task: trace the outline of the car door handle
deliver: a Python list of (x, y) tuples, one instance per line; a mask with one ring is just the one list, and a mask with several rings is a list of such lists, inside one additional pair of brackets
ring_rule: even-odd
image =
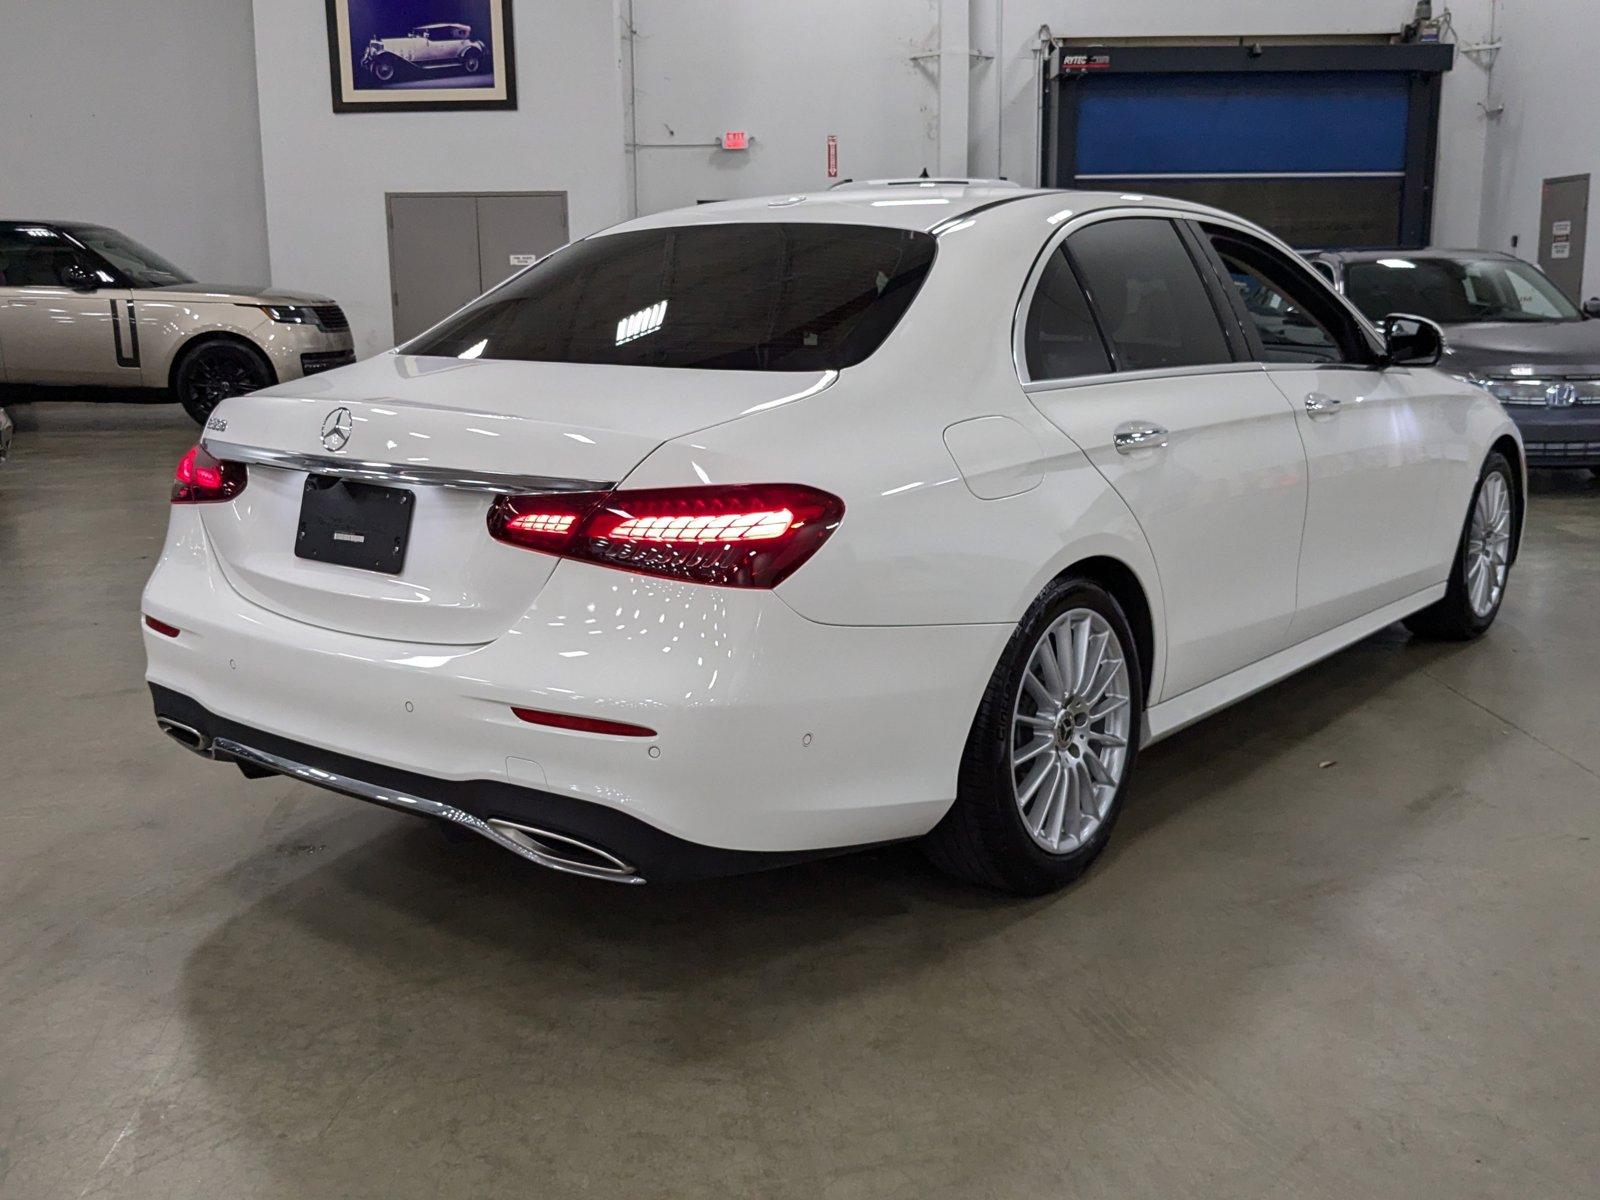
[(1307, 395), (1305, 401), (1306, 412), (1313, 417), (1337, 415), (1341, 408), (1341, 401), (1336, 397), (1321, 392), (1312, 392)]
[(1130, 421), (1118, 426), (1113, 433), (1113, 446), (1120, 454), (1130, 454), (1138, 450), (1162, 448), (1168, 446), (1169, 430), (1162, 426), (1144, 421)]

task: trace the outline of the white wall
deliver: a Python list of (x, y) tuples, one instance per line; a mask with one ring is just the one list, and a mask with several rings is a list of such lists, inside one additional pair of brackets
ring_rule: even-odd
[(361, 355), (376, 353), (392, 344), (392, 325), (384, 195), (390, 191), (565, 190), (568, 194), (570, 233), (579, 237), (625, 216), (618, 26), (612, 6), (604, 0), (518, 0), (515, 16), (518, 110), (444, 113), (332, 113), (324, 0), (257, 0), (256, 53), (272, 278), (279, 286), (324, 292), (341, 301), (348, 313)]
[(265, 282), (268, 266), (250, 0), (3, 0), (0, 17), (0, 216), (98, 221), (119, 228), (210, 282)]
[[(639, 210), (645, 212), (699, 200), (825, 187), (825, 138), (831, 132), (839, 138), (840, 176), (859, 178), (934, 170), (938, 143), (938, 63), (911, 57), (938, 50), (937, 0), (813, 0), (811, 4), (719, 3), (714, 0), (632, 0), (637, 39), (634, 46), (639, 141), (706, 142), (725, 129), (749, 129), (756, 141), (743, 155), (710, 148), (641, 149), (638, 153)], [(1036, 48), (1042, 23), (1058, 36), (1093, 38), (1146, 37), (1340, 36), (1396, 33), (1414, 12), (1414, 0), (1342, 0), (1332, 3), (1238, 0), (971, 0), (969, 30), (973, 49), (993, 58), (970, 67), (969, 173), (1036, 181)], [(1444, 82), (1435, 217), (1436, 239), (1471, 243), (1477, 238), (1486, 123), (1477, 105), (1483, 87), (1481, 70), (1461, 56)], [(1475, 40), (1487, 29), (1490, 0), (1455, 0), (1455, 23), (1464, 40)]]
[[(912, 55), (935, 50), (938, 0), (807, 0), (803, 3), (728, 3), (724, 0), (631, 0), (636, 107), (638, 212), (647, 213), (709, 199), (735, 198), (827, 186), (826, 138), (838, 136), (839, 178), (911, 174), (936, 169), (938, 123), (936, 63), (913, 63)], [(682, 144), (713, 142), (724, 130), (751, 130), (754, 140), (746, 153)]]
[[(636, 203), (628, 156), (626, 0), (515, 0), (520, 106), (514, 113), (332, 114), (323, 0), (255, 0), (221, 0), (4, 0), (6, 30), (0, 48), (0, 214), (89, 218), (120, 226), (203, 275), (224, 281), (258, 279), (332, 294), (348, 307), (363, 354), (389, 345), (391, 329), (384, 192), (566, 189), (575, 237), (626, 217)], [(939, 34), (940, 0), (741, 0), (631, 0), (637, 141), (637, 166), (637, 209), (645, 212), (706, 199), (823, 188), (828, 134), (838, 136), (840, 177), (915, 173), (938, 162), (938, 58)], [(1437, 242), (1505, 245), (1513, 232), (1531, 254), (1542, 177), (1600, 168), (1600, 129), (1576, 95), (1600, 46), (1592, 0), (1521, 0), (1499, 19), (1505, 42), (1494, 85), (1508, 109), (1496, 122), (1483, 116), (1484, 71), (1464, 54), (1445, 78), (1435, 223)], [(1040, 24), (1071, 37), (1352, 35), (1395, 31), (1410, 15), (1414, 0), (1183, 0), (970, 0), (970, 44), (993, 59), (970, 67), (969, 172), (1034, 181), (1036, 47)], [(1487, 41), (1493, 0), (1456, 0), (1451, 6), (1461, 42)], [(1588, 291), (1600, 291), (1600, 195), (1591, 209)], [(742, 127), (755, 139), (743, 155), (695, 145)], [(35, 53), (38, 45), (71, 46), (71, 55)], [(1488, 156), (1489, 203), (1481, 203)]]
[[(1545, 178), (1587, 173), (1591, 176), (1583, 298), (1600, 295), (1600, 118), (1589, 96), (1596, 61), (1600, 58), (1600, 11), (1592, 0), (1527, 0), (1500, 5), (1497, 31), (1504, 44), (1493, 69), (1494, 102), (1506, 105), (1502, 114), (1493, 121), (1486, 173), (1481, 244), (1536, 261), (1538, 251), (1541, 186)], [(1519, 246), (1512, 250), (1511, 236), (1518, 236)]]

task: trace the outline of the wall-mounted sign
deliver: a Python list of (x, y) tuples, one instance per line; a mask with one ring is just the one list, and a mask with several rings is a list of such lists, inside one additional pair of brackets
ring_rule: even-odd
[(532, 265), (537, 261), (538, 255), (531, 253), (514, 253), (509, 255), (509, 265), (515, 267), (524, 267)]
[(1061, 58), (1060, 70), (1062, 74), (1109, 69), (1111, 62), (1110, 55), (1105, 53), (1089, 54), (1070, 54), (1064, 53)]
[(1571, 241), (1554, 241), (1550, 248), (1550, 258), (1556, 260), (1569, 259), (1571, 256)]
[(1570, 237), (1572, 224), (1571, 220), (1560, 220), (1552, 223), (1552, 237), (1556, 239), (1564, 239)]
[(748, 150), (748, 135), (746, 131), (727, 131), (722, 136), (721, 143), (723, 150), (740, 151)]
[(837, 136), (829, 134), (826, 141), (827, 155), (826, 163), (827, 167), (827, 176), (832, 179), (838, 176), (838, 159)]

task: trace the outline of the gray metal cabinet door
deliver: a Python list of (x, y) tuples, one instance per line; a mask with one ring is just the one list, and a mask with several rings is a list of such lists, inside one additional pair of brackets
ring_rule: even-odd
[(486, 291), (526, 266), (529, 256), (542, 257), (567, 242), (566, 195), (509, 195), (481, 195), (477, 197), (477, 214), (481, 287)]
[(392, 194), (388, 197), (391, 279), (395, 343), (404, 343), (481, 293), (476, 201), (471, 195)]
[(1541, 268), (1575, 303), (1583, 302), (1582, 289), (1590, 177), (1585, 174), (1544, 180), (1542, 191), (1541, 218), (1538, 255)]

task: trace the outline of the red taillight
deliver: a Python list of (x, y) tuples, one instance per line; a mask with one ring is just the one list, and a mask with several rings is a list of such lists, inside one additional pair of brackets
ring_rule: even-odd
[(645, 727), (620, 722), (517, 707), (512, 707), (513, 714), (525, 722), (576, 731), (630, 737), (655, 737), (655, 731)]
[(143, 619), (146, 626), (154, 631), (170, 638), (177, 638), (182, 631), (178, 628), (145, 614)]
[(175, 468), (171, 498), (173, 503), (196, 503), (229, 501), (243, 491), (247, 482), (247, 469), (242, 463), (217, 460), (202, 446), (196, 445), (184, 454)]
[(765, 484), (499, 497), (489, 510), (490, 535), (510, 544), (642, 573), (731, 587), (771, 588), (782, 582), (819, 549), (842, 519), (844, 503), (829, 493), (801, 485)]

